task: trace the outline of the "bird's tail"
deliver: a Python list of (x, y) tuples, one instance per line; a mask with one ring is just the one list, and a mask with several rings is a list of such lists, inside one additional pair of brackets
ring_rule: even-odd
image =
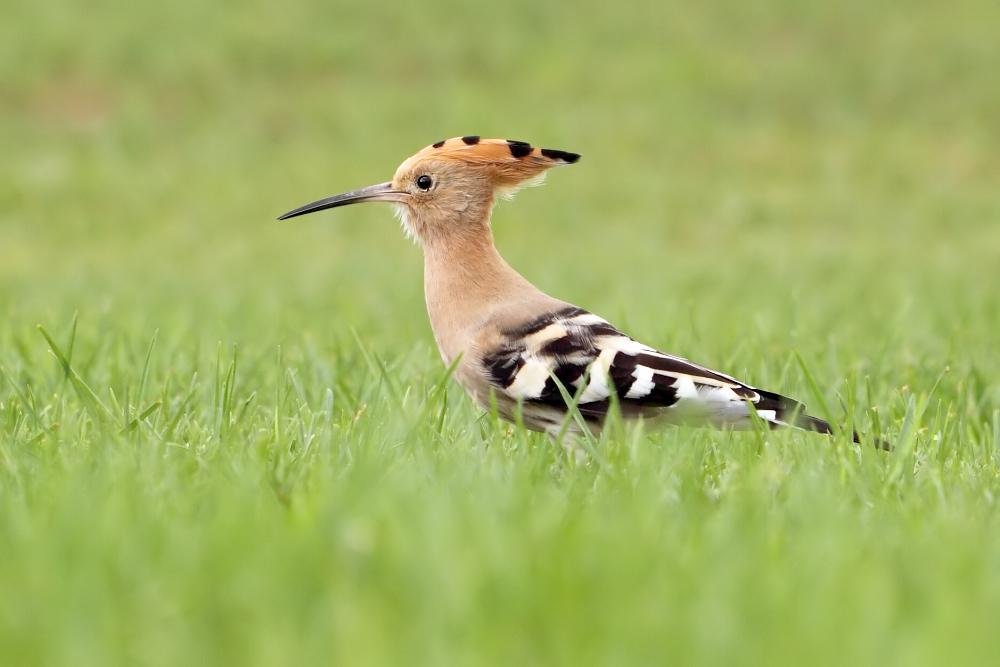
[[(762, 410), (767, 411), (773, 410), (774, 419), (766, 419), (772, 427), (791, 427), (831, 435), (835, 433), (830, 423), (824, 420), (806, 414), (805, 406), (801, 403), (785, 396), (771, 392), (755, 389), (760, 398), (755, 407), (759, 415)], [(888, 451), (892, 449), (891, 444), (876, 437), (874, 443), (876, 447)], [(855, 429), (852, 433), (854, 443), (861, 444), (861, 438)]]
[[(818, 418), (803, 414), (796, 416), (795, 426), (801, 429), (812, 431), (824, 434), (833, 435), (834, 431), (829, 422)], [(891, 450), (891, 444), (881, 439), (876, 437), (874, 443), (876, 447), (887, 451)], [(853, 429), (852, 434), (854, 443), (861, 444), (861, 440), (858, 432)]]

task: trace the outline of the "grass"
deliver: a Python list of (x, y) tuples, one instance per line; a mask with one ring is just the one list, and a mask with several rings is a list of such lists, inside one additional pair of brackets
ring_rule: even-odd
[[(1000, 528), (997, 517), (1000, 428), (1000, 223), (1000, 53), (995, 2), (786, 2), (414, 4), (221, 2), (128, 3), (12, 0), (0, 22), (0, 520), (0, 653), (7, 665), (310, 664), (983, 664), (1000, 649), (993, 622), (1000, 610)], [(484, 416), (446, 379), (423, 312), (420, 257), (383, 207), (358, 207), (279, 225), (276, 215), (315, 198), (386, 180), (403, 158), (432, 141), (470, 132), (584, 153), (583, 161), (499, 207), (494, 217), (498, 245), (509, 261), (543, 289), (602, 314), (643, 340), (807, 401), (815, 411), (897, 442), (893, 453), (804, 433), (611, 428), (583, 466), (542, 438)]]

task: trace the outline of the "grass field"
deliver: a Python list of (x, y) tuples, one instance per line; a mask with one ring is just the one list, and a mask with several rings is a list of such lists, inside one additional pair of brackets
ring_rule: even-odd
[[(1000, 651), (1000, 122), (1000, 6), (987, 0), (838, 2), (398, 3), (7, 0), (0, 11), (0, 638), (2, 665), (949, 665), (990, 663)], [(580, 466), (544, 437), (495, 423), (446, 380), (423, 312), (421, 257), (383, 206), (356, 207), (277, 224), (276, 215), (320, 197), (386, 180), (405, 157), (439, 138), (475, 133), (583, 153), (584, 159), (499, 207), (493, 218), (498, 247), (511, 263), (544, 290), (601, 314), (642, 340), (808, 402), (813, 411), (897, 442), (892, 454), (813, 434), (639, 428), (606, 432), (592, 460)]]

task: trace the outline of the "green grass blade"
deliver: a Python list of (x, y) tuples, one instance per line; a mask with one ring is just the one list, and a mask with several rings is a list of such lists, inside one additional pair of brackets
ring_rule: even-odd
[(74, 388), (84, 404), (89, 407), (94, 418), (99, 422), (105, 419), (117, 424), (116, 416), (99, 398), (93, 391), (73, 369), (53, 339), (42, 326), (38, 325), (38, 329), (50, 345), (50, 350), (61, 366), (65, 375), (71, 379)]

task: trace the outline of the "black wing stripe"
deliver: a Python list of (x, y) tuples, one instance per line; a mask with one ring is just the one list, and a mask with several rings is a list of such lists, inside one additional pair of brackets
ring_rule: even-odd
[(548, 342), (538, 353), (542, 356), (547, 356), (564, 357), (574, 355), (587, 354), (595, 357), (597, 353), (591, 341), (582, 339), (571, 335), (566, 335)]
[[(573, 384), (583, 375), (587, 368), (586, 364), (581, 365), (568, 363), (560, 365), (553, 370), (553, 374), (562, 384), (571, 397), (575, 394), (576, 388)], [(566, 406), (559, 388), (551, 376), (546, 382), (543, 391), (537, 399), (533, 399), (528, 402), (537, 402), (562, 407)]]
[(720, 374), (677, 357), (663, 356), (652, 354), (639, 354), (639, 363), (655, 370), (670, 373), (690, 376), (697, 387), (712, 388), (715, 384), (699, 382), (699, 378), (711, 380), (725, 385), (742, 398), (757, 402), (759, 396), (757, 391), (730, 377)]
[(760, 396), (760, 400), (754, 403), (757, 410), (776, 410), (778, 418), (789, 417), (796, 411), (801, 415), (805, 415), (806, 410), (806, 406), (798, 401), (775, 393), (757, 389), (756, 391)]
[(625, 400), (624, 398), (629, 391), (636, 379), (633, 374), (637, 367), (637, 357), (634, 355), (629, 355), (619, 351), (615, 356), (609, 369), (609, 375), (615, 391), (620, 400)]
[(625, 399), (629, 401), (634, 401), (636, 405), (667, 407), (674, 405), (677, 401), (676, 378), (657, 374), (654, 374), (652, 378), (653, 387), (647, 395), (633, 399)]
[(514, 382), (517, 374), (526, 362), (520, 349), (505, 349), (490, 357), (484, 358), (483, 362), (487, 369), (493, 384), (506, 388)]
[(598, 322), (586, 326), (586, 329), (590, 336), (594, 337), (603, 336), (619, 336), (629, 338), (607, 322)]
[(638, 356), (639, 364), (658, 371), (687, 375), (691, 376), (696, 379), (702, 377), (729, 384), (736, 384), (732, 379), (712, 372), (707, 369), (698, 366), (677, 357), (663, 356), (652, 354), (640, 353)]
[(558, 311), (541, 315), (516, 328), (505, 330), (503, 333), (511, 339), (516, 341), (518, 339), (536, 333), (558, 321), (589, 313), (581, 308), (571, 306)]

